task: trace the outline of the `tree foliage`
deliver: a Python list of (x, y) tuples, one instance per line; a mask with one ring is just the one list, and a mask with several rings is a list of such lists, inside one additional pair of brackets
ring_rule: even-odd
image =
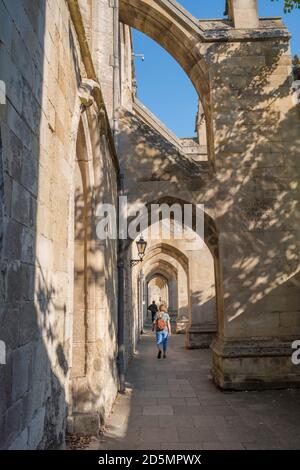
[(297, 54), (296, 54), (293, 59), (292, 63), (293, 65), (293, 69), (294, 79), (296, 80), (300, 80), (300, 60)]
[[(285, 13), (289, 13), (294, 9), (300, 9), (300, 0), (270, 0), (273, 1), (283, 1), (284, 5), (284, 11)], [(228, 0), (226, 0), (225, 10), (224, 15), (227, 16), (228, 14), (229, 9)]]
[[(284, 0), (284, 12), (287, 13), (291, 12), (294, 9), (300, 9), (300, 0)], [(276, 0), (277, 1), (279, 0)]]

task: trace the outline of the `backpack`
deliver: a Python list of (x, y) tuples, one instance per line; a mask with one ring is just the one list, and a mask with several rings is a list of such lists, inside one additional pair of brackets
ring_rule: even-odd
[(156, 331), (161, 331), (165, 330), (166, 326), (166, 324), (165, 320), (161, 317), (160, 317), (156, 319)]

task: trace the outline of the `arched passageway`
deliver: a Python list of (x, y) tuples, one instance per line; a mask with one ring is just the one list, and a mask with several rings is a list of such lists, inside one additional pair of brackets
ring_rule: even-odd
[(189, 262), (188, 258), (184, 252), (177, 248), (175, 244), (172, 244), (172, 240), (152, 240), (148, 237), (148, 244), (147, 251), (142, 265), (141, 270), (145, 274), (146, 280), (160, 272), (168, 282), (169, 299), (168, 300), (168, 311), (173, 322), (177, 332), (185, 332), (191, 316), (190, 308), (189, 283), (189, 279), (188, 270)]
[[(171, 238), (166, 240), (161, 235), (159, 240), (151, 238), (151, 221), (149, 220), (149, 229), (142, 233), (148, 241), (147, 249), (142, 265), (134, 268), (127, 274), (131, 285), (135, 286), (138, 279), (146, 280), (146, 284), (154, 277), (161, 275), (168, 281), (169, 293), (169, 303), (172, 311), (175, 302), (170, 300), (171, 290), (176, 293), (177, 303), (177, 312), (171, 312), (175, 327), (178, 333), (182, 332), (186, 334), (186, 347), (191, 348), (201, 348), (208, 347), (217, 332), (218, 316), (222, 321), (222, 299), (221, 273), (218, 255), (218, 231), (211, 217), (204, 213), (194, 206), (190, 229), (191, 232), (195, 231), (198, 223), (196, 219), (201, 216), (206, 220), (204, 235), (205, 243), (201, 242), (197, 245), (186, 238), (180, 239)], [(139, 305), (133, 290), (131, 297), (136, 318), (145, 318), (145, 308), (153, 299), (144, 298), (144, 306)], [(176, 203), (182, 208), (186, 202), (182, 200), (169, 198), (157, 201), (155, 203), (164, 203), (171, 207)], [(128, 246), (129, 257), (136, 258), (135, 248), (134, 244)], [(170, 220), (170, 225), (174, 226), (174, 221)], [(149, 202), (148, 206), (149, 212), (151, 207)]]
[(146, 277), (147, 287), (147, 304), (150, 304), (151, 301), (154, 301), (158, 306), (162, 303), (166, 303), (170, 307), (171, 306), (170, 302), (171, 298), (169, 295), (169, 286), (168, 279), (165, 278), (164, 275), (159, 272), (153, 274), (150, 278)]

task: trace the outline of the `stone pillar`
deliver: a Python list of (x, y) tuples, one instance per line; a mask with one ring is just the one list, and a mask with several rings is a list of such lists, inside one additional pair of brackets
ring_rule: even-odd
[(138, 310), (138, 320), (139, 324), (138, 329), (139, 329), (139, 333), (143, 333), (143, 329), (145, 318), (145, 308), (144, 291), (145, 277), (143, 271), (141, 270), (138, 276), (138, 284), (139, 288), (138, 297), (139, 301)]
[(215, 194), (216, 206), (216, 220), (220, 233), (219, 242), (222, 300), (218, 308), (218, 334), (212, 345), (214, 381), (223, 389), (244, 389), (275, 388), (300, 385), (300, 367), (292, 363), (293, 341), (300, 338), (299, 296), (300, 278), (299, 252), (300, 248), (299, 223), (299, 149), (300, 143), (298, 110), (291, 97), (290, 67), (291, 61), (288, 40), (284, 38), (265, 41), (230, 43), (224, 47), (216, 44), (210, 70), (211, 84), (214, 95), (212, 114), (215, 126), (216, 172), (221, 185)]
[(190, 322), (190, 307), (188, 283), (188, 279), (187, 274), (180, 264), (178, 264), (177, 283), (178, 307), (177, 315), (176, 320), (176, 333), (181, 333), (185, 334), (188, 326)]
[(259, 22), (257, 0), (229, 0), (228, 7), (228, 13), (229, 19), (234, 22), (234, 27), (238, 29), (258, 28)]
[(186, 347), (190, 349), (208, 348), (212, 342), (217, 330), (216, 307), (215, 291), (214, 268), (214, 260), (207, 246), (204, 244), (201, 250), (189, 252), (189, 268), (190, 290), (191, 315), (190, 324), (187, 329)]
[(147, 299), (147, 285), (146, 280), (144, 275), (143, 279), (142, 290), (142, 300), (143, 318), (143, 327), (147, 322), (147, 306), (148, 308)]

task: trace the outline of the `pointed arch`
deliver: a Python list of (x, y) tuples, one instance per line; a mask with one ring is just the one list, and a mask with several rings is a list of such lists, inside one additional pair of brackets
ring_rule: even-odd
[[(214, 264), (214, 270), (217, 308), (218, 329), (222, 329), (224, 324), (223, 319), (224, 315), (223, 282), (222, 269), (219, 251), (219, 231), (216, 223), (212, 216), (198, 208), (197, 205), (180, 198), (173, 196), (164, 196), (146, 203), (146, 206), (148, 210), (148, 226), (151, 226), (151, 205), (160, 204), (167, 204), (171, 206), (174, 204), (179, 204), (182, 208), (182, 213), (184, 213), (184, 204), (192, 204), (192, 223), (190, 228), (195, 231), (196, 227), (197, 216), (199, 216), (199, 211), (203, 212), (204, 220), (204, 241), (213, 256)], [(133, 240), (128, 239), (124, 244), (124, 249), (129, 250)]]
[(201, 51), (201, 45), (203, 41), (203, 37), (196, 18), (174, 1), (166, 0), (120, 0), (120, 21), (136, 29), (150, 37), (165, 49), (179, 64), (187, 74), (194, 86), (201, 100), (206, 120), (208, 149), (208, 156), (211, 162), (214, 163), (214, 155), (213, 132), (211, 109), (210, 84), (208, 65)]

